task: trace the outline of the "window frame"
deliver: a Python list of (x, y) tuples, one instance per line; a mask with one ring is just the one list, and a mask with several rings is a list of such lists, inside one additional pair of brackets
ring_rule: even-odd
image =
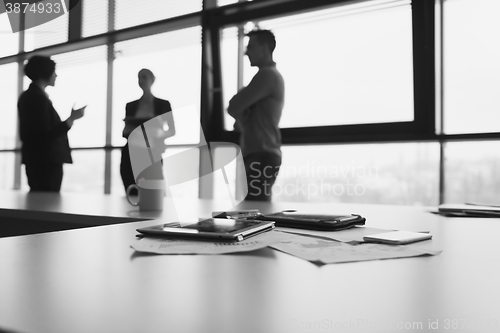
[[(413, 87), (414, 105), (414, 120), (407, 122), (395, 122), (323, 126), (286, 128), (281, 129), (283, 144), (314, 144), (344, 142), (390, 141), (400, 140), (404, 141), (429, 140), (435, 136), (435, 61), (434, 0), (412, 0)], [(212, 96), (207, 96), (210, 117), (205, 122), (205, 130), (211, 134), (211, 140), (237, 142), (237, 134), (232, 131), (225, 130), (223, 120), (225, 111), (223, 106), (222, 93), (222, 79), (220, 50), (221, 44), (220, 34), (223, 28), (240, 25), (249, 21), (275, 18), (349, 4), (353, 1), (337, 0), (311, 0), (306, 1), (244, 2), (221, 7), (205, 13), (205, 19), (211, 25), (207, 32), (211, 36), (208, 47), (210, 54), (206, 56), (214, 61), (209, 66), (213, 69), (212, 74), (206, 77), (206, 86), (211, 88)]]

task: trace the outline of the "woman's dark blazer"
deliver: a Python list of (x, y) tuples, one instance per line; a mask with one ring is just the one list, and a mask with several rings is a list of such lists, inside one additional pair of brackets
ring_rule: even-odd
[[(130, 185), (135, 184), (135, 180), (131, 163), (130, 159), (130, 155), (127, 143), (122, 149), (120, 168), (120, 172), (124, 187), (126, 191)], [(154, 102), (154, 113), (156, 117), (172, 110), (169, 102), (165, 100), (159, 99), (155, 97)], [(138, 109), (139, 104), (139, 100), (134, 101), (126, 104), (126, 117), (134, 117)]]
[[(161, 99), (155, 97), (154, 100), (154, 110), (155, 116), (158, 116), (167, 112), (172, 111), (169, 101)], [(139, 100), (135, 100), (126, 104), (126, 117), (134, 117), (138, 109), (139, 104)]]
[(18, 107), (20, 138), (22, 142), (22, 163), (27, 164), (55, 164), (72, 163), (71, 153), (67, 135), (69, 128), (70, 128), (66, 122), (62, 122), (52, 103), (44, 91), (39, 87), (32, 83), (28, 89), (22, 93), (18, 101)]

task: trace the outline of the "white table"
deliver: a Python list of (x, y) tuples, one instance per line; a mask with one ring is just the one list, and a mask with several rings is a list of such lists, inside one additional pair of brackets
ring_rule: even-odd
[[(500, 316), (500, 219), (448, 218), (429, 213), (427, 208), (373, 205), (246, 203), (241, 208), (258, 208), (265, 213), (293, 207), (305, 212), (336, 211), (359, 213), (367, 218), (367, 226), (419, 231), (428, 229), (444, 252), (436, 256), (338, 264), (319, 266), (269, 248), (248, 253), (225, 255), (151, 255), (139, 254), (129, 247), (135, 236), (137, 227), (151, 225), (158, 221), (135, 222), (24, 236), (0, 238), (0, 331), (49, 333), (140, 332), (249, 332), (399, 332), (408, 331), (431, 332), (499, 332)], [(0, 193), (0, 216), (8, 212), (29, 217), (47, 211), (98, 216), (172, 219), (169, 207), (161, 214), (142, 214), (128, 205), (125, 198), (101, 195), (61, 194), (29, 194), (10, 191)], [(194, 215), (205, 215), (218, 208), (216, 201), (192, 200), (188, 203)]]

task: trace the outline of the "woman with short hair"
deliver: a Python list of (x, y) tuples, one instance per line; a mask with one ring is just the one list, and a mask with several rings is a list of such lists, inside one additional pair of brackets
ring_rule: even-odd
[(22, 93), (18, 101), (18, 107), (20, 138), (22, 142), (22, 162), (25, 166), (30, 191), (41, 191), (60, 192), (63, 175), (63, 164), (72, 162), (67, 133), (72, 126), (74, 121), (83, 117), (85, 108), (73, 109), (68, 119), (62, 122), (45, 91), (46, 87), (55, 85), (56, 75), (55, 70), (56, 64), (50, 57), (35, 55), (29, 59), (23, 70), (26, 75), (32, 82), (27, 90)]

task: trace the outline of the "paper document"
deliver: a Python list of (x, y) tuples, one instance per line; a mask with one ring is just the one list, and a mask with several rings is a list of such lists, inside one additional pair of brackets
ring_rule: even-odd
[(267, 247), (282, 241), (288, 241), (293, 235), (276, 231), (269, 231), (240, 242), (217, 242), (203, 241), (177, 240), (162, 238), (144, 237), (135, 241), (131, 246), (135, 250), (139, 252), (143, 252), (159, 254), (220, 254), (251, 251)]
[(393, 230), (373, 228), (363, 227), (354, 227), (349, 229), (337, 231), (327, 231), (311, 230), (281, 227), (277, 227), (276, 230), (277, 230), (289, 233), (304, 235), (310, 235), (312, 236), (326, 238), (342, 242), (350, 242), (354, 241), (359, 242), (364, 242), (363, 237), (369, 235), (385, 232), (393, 231)]
[(351, 245), (341, 242), (300, 235), (295, 235), (290, 234), (293, 238), (270, 246), (278, 250), (309, 261), (320, 262), (325, 264), (372, 260), (385, 259), (390, 259), (428, 255), (436, 255), (443, 251), (428, 251), (424, 249), (400, 245), (367, 244)]

